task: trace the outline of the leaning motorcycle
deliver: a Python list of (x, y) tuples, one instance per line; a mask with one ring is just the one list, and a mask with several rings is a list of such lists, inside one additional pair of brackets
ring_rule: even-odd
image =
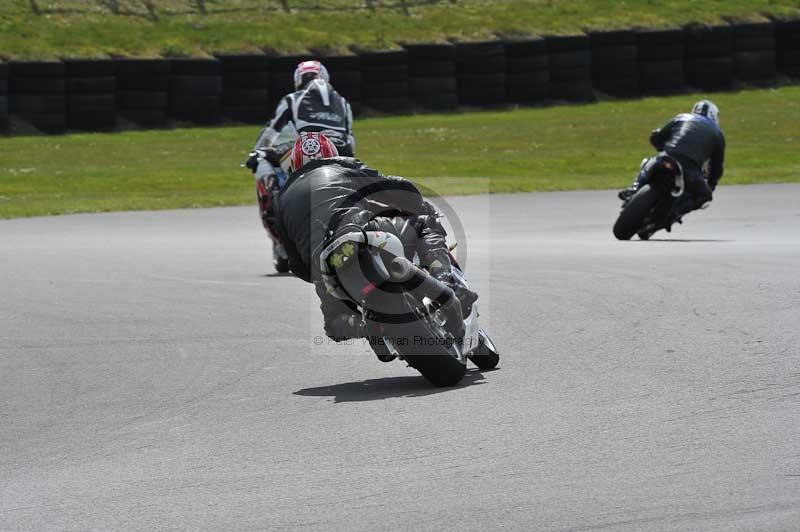
[[(359, 307), (364, 318), (370, 344), (379, 358), (388, 356), (404, 361), (436, 386), (453, 386), (465, 376), (467, 359), (483, 371), (495, 368), (499, 361), (498, 351), (491, 339), (479, 325), (477, 305), (473, 302), (465, 309), (450, 287), (431, 276), (415, 263), (415, 251), (407, 249), (396, 235), (381, 231), (362, 230), (345, 232), (325, 246), (320, 255), (320, 267), (327, 290), (333, 296), (350, 301)], [(468, 284), (463, 272), (451, 254), (453, 264), (452, 273), (455, 282), (466, 288)]]
[(661, 153), (650, 159), (645, 159), (642, 164), (642, 174), (645, 178), (640, 180), (641, 187), (634, 193), (623, 200), (621, 211), (613, 227), (613, 233), (618, 240), (629, 240), (636, 234), (642, 240), (647, 240), (657, 231), (668, 227), (671, 222), (675, 205), (685, 192), (683, 170), (679, 162), (665, 153)]
[[(288, 152), (288, 145), (284, 144), (268, 149), (251, 152), (249, 161), (266, 161), (273, 169), (267, 177), (256, 179), (256, 192), (260, 218), (269, 238), (272, 243), (273, 263), (275, 270), (279, 273), (285, 273), (289, 272), (288, 256), (276, 230), (276, 215), (275, 206), (277, 202), (277, 198), (287, 178), (287, 173), (281, 164)], [(255, 172), (256, 165), (244, 163)]]

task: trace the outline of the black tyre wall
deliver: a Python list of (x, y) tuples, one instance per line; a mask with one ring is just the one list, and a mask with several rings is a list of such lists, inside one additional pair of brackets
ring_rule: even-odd
[(326, 67), (331, 77), (331, 83), (336, 91), (350, 103), (355, 114), (360, 108), (360, 103), (362, 99), (361, 88), (363, 78), (361, 70), (361, 66), (360, 57), (356, 55), (348, 55), (326, 56), (322, 55), (319, 59)]
[(116, 103), (116, 69), (114, 60), (96, 60), (89, 59), (85, 60), (65, 60), (67, 79), (67, 125), (69, 129), (91, 131), (115, 129), (117, 112)]
[(585, 101), (594, 99), (594, 91), (620, 97), (679, 92), (688, 89), (721, 90), (732, 88), (734, 81), (767, 85), (780, 76), (800, 79), (800, 20), (779, 20), (711, 26), (690, 25), (685, 28), (606, 31), (584, 35), (466, 43), (406, 44), (404, 50), (333, 56), (314, 54), (274, 57), (257, 54), (222, 55), (216, 59), (136, 59), (102, 60), (71, 59), (60, 61), (0, 63), (0, 129), (5, 129), (12, 114), (48, 133), (67, 129), (113, 129), (116, 114), (147, 127), (164, 124), (167, 117), (191, 123), (217, 123), (222, 117), (261, 125), (268, 120), (280, 98), (294, 90), (292, 74), (299, 61), (319, 58), (328, 68), (334, 88), (350, 102), (356, 114), (362, 106), (385, 113), (403, 113), (415, 108), (438, 110), (462, 105), (484, 107), (508, 103), (533, 103), (551, 100)]
[(509, 41), (505, 42), (506, 56), (506, 98), (508, 102), (523, 103), (537, 103), (542, 102), (549, 98), (550, 86), (550, 60), (547, 50), (547, 41), (541, 38), (515, 41)]
[(9, 123), (8, 94), (8, 64), (0, 62), (0, 132), (4, 132), (8, 129)]
[(163, 126), (167, 120), (167, 111), (169, 103), (169, 90), (171, 65), (169, 60), (161, 59), (119, 59), (114, 61), (116, 73), (117, 99), (117, 113), (124, 119), (144, 127), (156, 127)]
[(293, 80), (293, 73), (299, 63), (314, 58), (312, 55), (293, 55), (291, 56), (278, 56), (270, 58), (270, 74), (269, 97), (269, 102), (268, 106), (270, 110), (269, 115), (271, 116), (281, 98), (295, 91)]
[(549, 57), (550, 91), (550, 98), (554, 100), (579, 101), (591, 101), (595, 99), (592, 83), (592, 56), (589, 37), (585, 35), (578, 36), (560, 36), (547, 38), (547, 45)]
[(777, 74), (777, 60), (775, 34), (775, 25), (771, 22), (764, 22), (760, 23), (740, 24), (733, 26), (734, 36), (734, 75), (736, 79), (747, 82), (769, 83), (774, 80)]
[(9, 66), (9, 97), (8, 106), (11, 114), (15, 114), (41, 131), (48, 133), (59, 133), (65, 131), (67, 127), (66, 83), (66, 65), (60, 61), (52, 62), (12, 62)]
[(409, 97), (409, 79), (408, 54), (406, 50), (383, 52), (365, 52), (360, 54), (362, 78), (361, 91), (361, 102), (365, 108), (383, 113), (402, 113), (409, 112), (412, 108), (412, 103)]
[(638, 51), (636, 34), (632, 31), (610, 31), (590, 34), (592, 53), (592, 79), (595, 89), (609, 95), (625, 97), (637, 97), (640, 93), (639, 82)]
[(645, 30), (638, 32), (637, 37), (639, 77), (639, 83), (642, 94), (665, 94), (677, 92), (683, 88), (685, 83), (684, 64), (685, 42), (683, 29), (661, 29), (659, 30)]
[(174, 120), (201, 124), (213, 124), (221, 121), (221, 105), (222, 87), (221, 62), (216, 59), (172, 59), (169, 92), (169, 114)]
[(221, 112), (225, 118), (243, 123), (264, 124), (269, 118), (271, 113), (269, 93), (270, 79), (270, 62), (268, 56), (261, 54), (251, 55), (222, 55), (217, 57), (220, 63), (222, 77)]
[(424, 44), (420, 45), (406, 45), (408, 60), (409, 84), (409, 96), (414, 105), (422, 109), (439, 110), (452, 109), (458, 106), (458, 85), (456, 75), (456, 47), (451, 44)]
[(456, 43), (456, 72), (458, 87), (459, 100), (462, 105), (475, 106), (492, 106), (504, 103), (506, 99), (506, 64), (505, 47), (503, 43), (498, 41), (488, 41), (484, 42)]
[(778, 21), (775, 25), (775, 30), (777, 50), (777, 60), (779, 72), (785, 75), (794, 78), (800, 78), (800, 20), (791, 20), (789, 21)]
[(725, 25), (718, 26), (697, 26), (689, 27), (685, 30), (686, 42), (686, 71), (687, 83), (694, 87), (705, 90), (724, 90), (732, 88), (733, 76), (733, 30), (731, 26)]

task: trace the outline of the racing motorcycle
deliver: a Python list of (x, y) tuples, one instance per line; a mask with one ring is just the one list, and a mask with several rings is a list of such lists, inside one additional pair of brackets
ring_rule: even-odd
[(279, 193), (287, 179), (287, 173), (284, 167), (287, 154), (292, 145), (285, 143), (265, 150), (257, 150), (250, 153), (250, 158), (245, 165), (255, 173), (258, 161), (266, 161), (272, 167), (272, 171), (268, 177), (256, 180), (256, 192), (260, 215), (263, 225), (272, 244), (273, 264), (277, 273), (289, 273), (288, 256), (281, 241), (276, 229), (275, 207)]
[(260, 214), (263, 225), (272, 243), (273, 263), (276, 272), (281, 273), (287, 273), (289, 269), (288, 256), (275, 229), (275, 205), (280, 188), (279, 182), (280, 176), (276, 175), (265, 179), (259, 179), (256, 183), (256, 191)]
[(673, 210), (677, 202), (685, 192), (683, 170), (679, 162), (672, 157), (663, 152), (653, 157), (642, 161), (640, 176), (637, 180), (640, 186), (636, 192), (632, 192), (624, 198), (620, 213), (613, 227), (614, 236), (620, 240), (628, 240), (637, 234), (641, 240), (648, 240), (657, 230), (668, 228), (674, 219)]
[[(399, 359), (418, 371), (435, 386), (453, 386), (465, 376), (467, 359), (481, 370), (495, 369), (499, 361), (498, 351), (486, 332), (479, 326), (477, 305), (473, 302), (464, 308), (453, 289), (431, 276), (418, 265), (418, 258), (413, 250), (409, 250), (396, 235), (385, 232), (355, 229), (339, 236), (325, 246), (320, 255), (320, 267), (327, 290), (334, 296), (355, 303), (361, 310), (371, 347), (382, 361)], [(453, 280), (467, 290), (468, 284), (463, 272), (451, 253)]]

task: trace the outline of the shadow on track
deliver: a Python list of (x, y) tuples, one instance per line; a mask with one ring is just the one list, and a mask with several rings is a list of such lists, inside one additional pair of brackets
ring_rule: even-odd
[(458, 386), (439, 388), (433, 386), (423, 376), (413, 376), (391, 377), (302, 389), (293, 393), (296, 395), (318, 397), (334, 397), (334, 403), (360, 401), (378, 400), (401, 397), (417, 397), (446, 392), (468, 386), (483, 384), (485, 380), (480, 369), (469, 369)]
[[(720, 243), (735, 242), (735, 240), (723, 239), (681, 239), (659, 238), (650, 238), (648, 242), (663, 242), (686, 243)], [(638, 240), (641, 242), (646, 242), (644, 241)]]

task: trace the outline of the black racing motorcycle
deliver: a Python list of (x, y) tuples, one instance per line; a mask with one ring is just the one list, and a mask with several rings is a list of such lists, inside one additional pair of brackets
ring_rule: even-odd
[[(320, 269), (328, 292), (334, 296), (355, 303), (362, 311), (370, 345), (381, 360), (389, 361), (395, 358), (405, 362), (418, 371), (435, 386), (453, 386), (465, 376), (467, 359), (484, 371), (495, 368), (499, 361), (499, 354), (491, 339), (479, 325), (477, 306), (474, 302), (464, 309), (453, 289), (431, 276), (416, 264), (414, 250), (409, 250), (396, 235), (387, 232), (354, 229), (329, 242), (320, 254)], [(467, 281), (453, 256), (453, 280), (468, 289)]]
[(685, 192), (683, 170), (679, 162), (672, 157), (663, 152), (643, 162), (639, 179), (640, 188), (623, 199), (621, 211), (613, 227), (614, 236), (620, 240), (629, 240), (637, 234), (641, 240), (647, 240), (658, 230), (668, 228), (674, 219), (673, 210), (677, 202)]

